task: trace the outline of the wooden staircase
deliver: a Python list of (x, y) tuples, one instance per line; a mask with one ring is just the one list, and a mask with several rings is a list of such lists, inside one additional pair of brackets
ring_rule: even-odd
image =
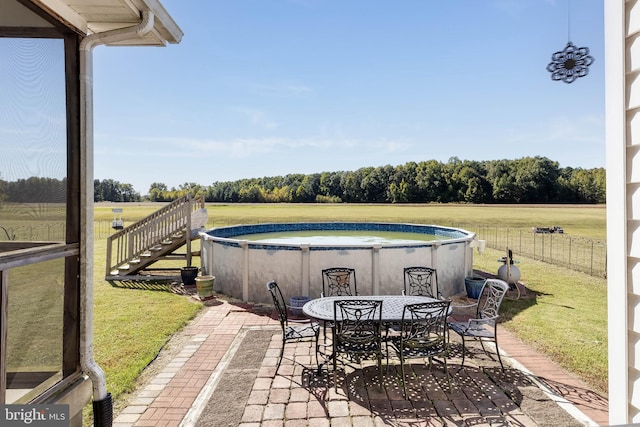
[[(193, 199), (190, 195), (186, 195), (137, 222), (115, 233), (107, 239), (106, 270), (105, 280), (139, 280), (149, 276), (140, 276), (139, 273), (158, 261), (172, 259), (186, 259), (186, 265), (191, 266), (191, 241), (198, 238), (198, 230), (204, 229), (207, 219), (207, 215), (203, 197)], [(177, 250), (186, 245), (186, 253), (178, 255)]]

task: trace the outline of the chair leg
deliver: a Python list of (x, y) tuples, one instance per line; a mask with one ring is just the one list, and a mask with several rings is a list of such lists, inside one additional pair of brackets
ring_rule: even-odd
[(462, 358), (461, 365), (460, 369), (462, 369), (464, 365), (466, 349), (465, 339), (464, 335), (461, 335), (463, 348), (462, 351)]
[(285, 345), (285, 340), (283, 340), (279, 357), (275, 373), (277, 374), (278, 371), (283, 357)]
[(446, 379), (447, 377), (448, 389), (450, 393), (452, 391), (451, 384), (451, 380), (448, 372), (447, 359), (446, 361), (447, 355), (445, 355), (444, 354), (443, 359), (444, 368)]
[(487, 350), (484, 345), (484, 340), (482, 338), (478, 338), (478, 339), (480, 342), (482, 348), (486, 355), (490, 355), (489, 354)]
[(335, 347), (334, 346), (333, 359), (333, 378), (335, 390), (337, 391), (337, 356)]
[[(497, 340), (497, 336), (496, 335), (493, 339), (495, 346), (496, 351), (495, 351), (499, 361), (502, 370), (504, 371), (504, 367), (501, 358), (498, 346)], [(490, 354), (487, 350), (484, 345), (484, 341), (481, 337), (480, 339), (481, 347), (482, 347), (486, 355), (490, 355)]]
[(405, 364), (404, 359), (402, 353), (400, 354), (401, 374), (403, 386), (404, 399), (408, 399), (407, 395), (406, 384), (405, 368)]
[(380, 388), (382, 389), (383, 387), (383, 378), (381, 366), (382, 360), (382, 354), (378, 352), (377, 356), (378, 368), (378, 372)]
[(495, 349), (496, 347), (496, 352), (502, 371), (504, 371), (504, 367), (503, 363), (501, 359), (499, 347), (498, 348), (497, 334), (494, 339)]

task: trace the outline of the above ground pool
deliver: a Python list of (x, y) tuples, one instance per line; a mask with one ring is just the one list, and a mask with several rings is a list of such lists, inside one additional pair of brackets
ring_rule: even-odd
[(356, 270), (357, 289), (360, 296), (401, 294), (403, 289), (403, 268), (414, 266), (425, 266), (437, 269), (438, 288), (445, 297), (464, 291), (464, 278), (471, 274), (473, 265), (471, 243), (475, 238), (475, 234), (466, 230), (430, 225), (391, 223), (269, 223), (215, 228), (201, 234), (202, 274), (215, 276), (215, 291), (250, 302), (272, 303), (271, 297), (265, 286), (268, 281), (275, 279), (287, 299), (293, 296), (319, 297), (322, 291), (321, 270), (332, 267), (350, 267)]

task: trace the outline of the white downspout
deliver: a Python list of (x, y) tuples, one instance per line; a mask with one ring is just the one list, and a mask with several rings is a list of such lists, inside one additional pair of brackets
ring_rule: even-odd
[(92, 49), (98, 45), (138, 38), (153, 30), (154, 16), (151, 11), (142, 11), (142, 21), (135, 26), (92, 34), (84, 38), (80, 44), (80, 116), (81, 126), (80, 131), (81, 153), (81, 212), (80, 219), (82, 229), (86, 238), (86, 245), (81, 245), (80, 252), (80, 274), (81, 294), (80, 309), (81, 313), (80, 330), (80, 361), (82, 369), (92, 381), (94, 401), (101, 401), (108, 397), (106, 382), (104, 373), (93, 358), (93, 284), (94, 236), (94, 215), (93, 211), (94, 193), (93, 173), (94, 169), (93, 108), (93, 64)]

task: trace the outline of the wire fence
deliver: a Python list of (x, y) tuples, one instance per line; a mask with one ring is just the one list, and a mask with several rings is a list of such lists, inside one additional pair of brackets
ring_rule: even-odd
[(508, 228), (492, 225), (472, 226), (457, 225), (457, 227), (475, 232), (479, 239), (486, 241), (487, 247), (499, 250), (504, 250), (508, 247), (515, 254), (582, 272), (593, 276), (606, 277), (606, 266), (607, 254), (606, 241), (582, 237), (571, 236), (563, 233), (535, 233), (531, 229), (515, 228)]
[[(515, 255), (526, 257), (582, 272), (593, 276), (606, 277), (606, 262), (607, 254), (606, 241), (581, 237), (572, 236), (560, 233), (534, 233), (531, 229), (519, 228), (509, 228), (493, 225), (456, 224), (455, 228), (461, 228), (476, 233), (478, 239), (485, 240), (487, 247), (499, 250), (511, 249)], [(20, 226), (7, 229), (9, 235), (16, 240), (34, 241), (38, 240), (51, 241), (65, 241), (66, 227), (64, 223), (49, 223)], [(116, 231), (112, 227), (111, 221), (95, 221), (94, 226), (94, 239), (105, 239)], [(209, 223), (208, 228), (213, 226)]]

